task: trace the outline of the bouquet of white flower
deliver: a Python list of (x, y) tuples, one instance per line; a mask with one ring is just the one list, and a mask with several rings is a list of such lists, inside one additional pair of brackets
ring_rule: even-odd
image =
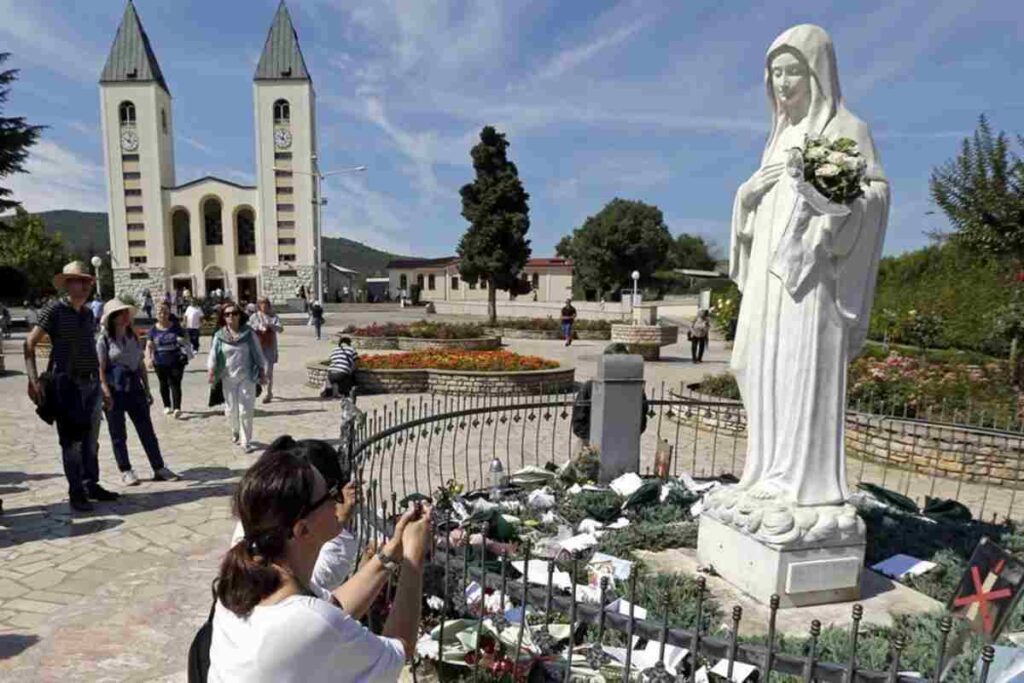
[(790, 174), (797, 178), (801, 178), (832, 203), (843, 205), (848, 205), (864, 194), (863, 186), (867, 162), (859, 152), (855, 141), (848, 138), (839, 138), (833, 141), (820, 137), (811, 137), (807, 136), (804, 149), (796, 148), (791, 152), (788, 165)]

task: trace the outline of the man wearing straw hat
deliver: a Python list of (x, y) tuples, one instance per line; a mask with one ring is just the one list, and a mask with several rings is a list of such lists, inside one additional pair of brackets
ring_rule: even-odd
[[(82, 512), (94, 509), (90, 501), (114, 501), (120, 496), (99, 485), (98, 437), (102, 405), (94, 338), (95, 318), (86, 303), (95, 281), (84, 263), (76, 261), (66, 265), (61, 273), (54, 277), (53, 284), (59, 290), (65, 290), (67, 295), (50, 303), (40, 312), (37, 325), (31, 331), (24, 345), (29, 397), (39, 408), (39, 415), (49, 423), (56, 422), (65, 473), (69, 486), (70, 505), (76, 511)], [(47, 382), (42, 382), (37, 371), (35, 350), (45, 336), (49, 336), (51, 348)]]

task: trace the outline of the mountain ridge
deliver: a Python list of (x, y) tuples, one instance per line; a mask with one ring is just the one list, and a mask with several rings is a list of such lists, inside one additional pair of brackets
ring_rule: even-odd
[[(104, 212), (88, 212), (64, 209), (34, 213), (42, 219), (47, 233), (61, 235), (69, 251), (84, 255), (98, 254), (106, 258), (109, 247), (108, 215)], [(363, 278), (385, 273), (387, 263), (391, 260), (410, 257), (390, 253), (348, 238), (324, 236), (323, 241), (325, 259), (333, 263), (354, 270)]]

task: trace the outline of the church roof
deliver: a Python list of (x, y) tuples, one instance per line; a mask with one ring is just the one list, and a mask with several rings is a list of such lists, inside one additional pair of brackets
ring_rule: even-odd
[(281, 0), (258, 64), (254, 80), (311, 80), (300, 49), (297, 35), (284, 0)]
[(128, 0), (123, 17), (100, 78), (100, 83), (119, 82), (156, 82), (169, 94), (169, 90), (146, 33), (142, 26), (132, 0)]

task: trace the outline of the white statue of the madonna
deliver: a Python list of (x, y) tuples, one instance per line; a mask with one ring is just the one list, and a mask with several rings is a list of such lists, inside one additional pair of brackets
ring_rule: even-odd
[[(708, 512), (776, 543), (804, 539), (812, 527), (820, 538), (854, 522), (849, 513), (822, 514), (826, 508), (808, 506), (841, 506), (848, 497), (843, 439), (847, 361), (857, 354), (865, 338), (889, 207), (889, 188), (866, 124), (846, 110), (841, 94), (834, 49), (829, 34), (815, 25), (800, 25), (787, 30), (772, 43), (765, 62), (765, 82), (772, 114), (772, 128), (757, 172), (739, 188), (734, 201), (731, 231), (731, 276), (743, 294), (731, 364), (747, 412), (748, 440), (745, 465), (740, 484), (711, 498)], [(804, 179), (802, 161), (808, 139), (835, 141), (855, 141), (860, 185), (857, 198), (843, 204), (832, 203)]]

